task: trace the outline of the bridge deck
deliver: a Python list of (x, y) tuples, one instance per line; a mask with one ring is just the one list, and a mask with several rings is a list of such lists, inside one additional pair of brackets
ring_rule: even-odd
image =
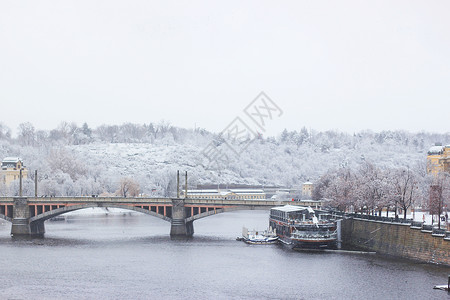
[[(74, 204), (91, 203), (118, 203), (141, 204), (172, 205), (172, 198), (135, 198), (113, 197), (25, 197), (30, 204), (72, 203)], [(284, 205), (288, 204), (293, 205), (302, 205), (302, 202), (264, 200), (232, 200), (210, 199), (199, 199), (187, 198), (189, 199), (184, 199), (185, 205), (190, 206), (204, 205), (209, 206), (209, 205), (216, 206), (259, 206), (270, 207)], [(11, 204), (14, 202), (15, 197), (0, 197), (0, 203)]]

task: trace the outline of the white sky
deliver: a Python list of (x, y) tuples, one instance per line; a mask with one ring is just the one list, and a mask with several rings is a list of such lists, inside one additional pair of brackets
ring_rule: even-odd
[(318, 130), (335, 129), (350, 132), (365, 130), (403, 129), (413, 131), (450, 132), (450, 1), (311, 1), (91, 1), (0, 1), (0, 121), (14, 130), (23, 122), (31, 122), (39, 129), (53, 129), (62, 121), (87, 122), (92, 128), (101, 124), (146, 123), (165, 120), (174, 125), (192, 128), (196, 126), (219, 132), (229, 124), (260, 91), (265, 91), (285, 113), (267, 126), (269, 134), (275, 134), (285, 128), (297, 130), (304, 126)]

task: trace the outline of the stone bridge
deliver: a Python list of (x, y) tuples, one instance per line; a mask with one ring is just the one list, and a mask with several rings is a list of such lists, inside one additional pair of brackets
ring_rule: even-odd
[(268, 209), (272, 207), (288, 204), (306, 205), (302, 202), (257, 200), (236, 200), (163, 198), (131, 198), (109, 197), (8, 197), (2, 197), (0, 201), (0, 217), (12, 223), (11, 230), (11, 236), (42, 236), (45, 232), (44, 222), (49, 219), (70, 212), (86, 208), (95, 207), (120, 208), (135, 211), (157, 217), (171, 223), (170, 236), (190, 236), (194, 233), (193, 222), (198, 219), (229, 211), (242, 210)]

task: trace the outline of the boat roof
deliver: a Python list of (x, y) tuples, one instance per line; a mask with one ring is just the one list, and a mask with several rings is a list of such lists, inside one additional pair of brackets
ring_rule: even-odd
[(276, 210), (277, 210), (285, 212), (289, 212), (300, 211), (307, 210), (311, 213), (314, 213), (314, 210), (310, 207), (300, 206), (287, 205), (280, 207), (275, 207), (271, 209)]

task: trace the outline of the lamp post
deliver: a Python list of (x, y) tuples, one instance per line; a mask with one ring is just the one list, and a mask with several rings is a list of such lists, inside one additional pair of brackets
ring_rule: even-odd
[(20, 168), (19, 173), (19, 196), (22, 197), (22, 174), (23, 168)]

